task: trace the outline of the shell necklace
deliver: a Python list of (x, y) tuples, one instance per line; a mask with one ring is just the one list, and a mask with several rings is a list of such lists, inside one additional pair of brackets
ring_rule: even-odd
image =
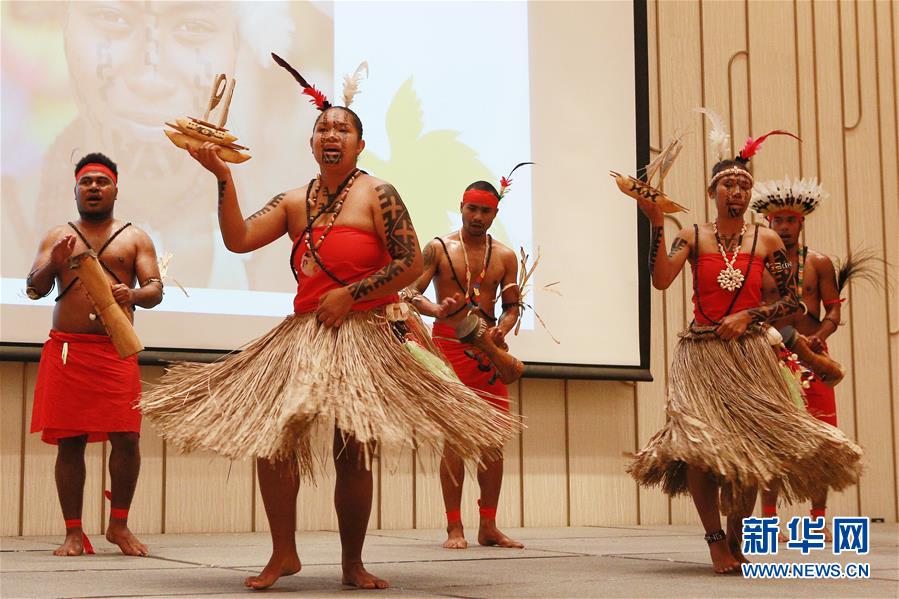
[(731, 292), (735, 291), (741, 287), (744, 281), (744, 273), (734, 266), (740, 250), (741, 249), (744, 236), (748, 225), (744, 222), (740, 232), (739, 239), (734, 249), (732, 257), (728, 259), (726, 251), (721, 241), (718, 230), (717, 219), (714, 224), (714, 232), (718, 248), (726, 266), (719, 273), (717, 277), (717, 281), (720, 287), (725, 290)]

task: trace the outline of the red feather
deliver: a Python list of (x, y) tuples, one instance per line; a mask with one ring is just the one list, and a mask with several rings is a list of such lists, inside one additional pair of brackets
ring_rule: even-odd
[(750, 137), (739, 154), (740, 158), (747, 160), (754, 156), (765, 140), (772, 135), (787, 135), (793, 137), (801, 142), (801, 139), (795, 135), (785, 130), (775, 129), (756, 139)]
[(303, 88), (303, 94), (311, 96), (311, 102), (320, 110), (324, 110), (330, 106), (330, 105), (325, 95), (320, 91), (316, 89), (314, 85)]

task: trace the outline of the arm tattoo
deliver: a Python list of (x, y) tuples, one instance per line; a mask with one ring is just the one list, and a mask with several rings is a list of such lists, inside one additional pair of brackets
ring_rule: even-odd
[(385, 267), (368, 277), (347, 287), (355, 300), (363, 298), (394, 280), (398, 276), (412, 265), (415, 259), (416, 238), (411, 219), (396, 189), (391, 184), (385, 184), (377, 187), (382, 215), (384, 222), (387, 249), (392, 259)]
[(221, 215), (225, 189), (226, 189), (227, 185), (227, 180), (218, 180), (218, 211), (219, 215)]
[(434, 247), (432, 243), (428, 243), (425, 248), (423, 252), (424, 269), (426, 270), (435, 264), (437, 255)]
[(271, 211), (280, 204), (286, 194), (282, 192), (271, 199), (265, 206), (245, 220), (249, 221), (258, 218), (266, 214)]
[(757, 323), (774, 321), (794, 313), (800, 309), (800, 303), (799, 299), (790, 283), (790, 279), (792, 272), (792, 266), (785, 250), (781, 249), (776, 251), (766, 262), (766, 267), (776, 282), (780, 297), (778, 301), (749, 310), (752, 320)]
[(670, 251), (668, 255), (670, 259), (675, 256), (681, 249), (687, 245), (687, 241), (681, 237), (677, 237), (673, 242)]
[(660, 247), (663, 235), (663, 227), (659, 226), (660, 227), (653, 227), (651, 233), (651, 237), (649, 259), (649, 269), (651, 275), (654, 271), (654, 267), (659, 247)]

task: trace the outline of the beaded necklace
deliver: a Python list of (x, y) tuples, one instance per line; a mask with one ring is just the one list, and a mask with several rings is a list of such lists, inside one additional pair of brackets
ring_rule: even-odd
[(466, 287), (465, 292), (466, 296), (466, 300), (472, 308), (479, 308), (480, 288), (487, 270), (490, 252), (485, 248), (484, 262), (480, 274), (472, 281), (471, 271), (467, 251), (461, 229), (459, 233), (460, 242), (462, 247), (464, 260), (466, 271)]
[[(304, 237), (306, 249), (301, 260), (300, 269), (305, 276), (312, 276), (320, 270), (318, 256), (318, 251), (331, 230), (340, 212), (358, 173), (358, 169), (354, 169), (341, 184), (335, 194), (331, 195), (325, 186), (323, 190), (325, 195), (329, 199), (319, 212), (313, 214), (314, 205), (312, 197), (317, 205), (319, 195), (322, 189), (320, 174), (307, 189), (306, 200), (307, 225)], [(318, 241), (312, 242), (312, 231), (317, 220), (326, 213), (331, 213), (331, 217)]]

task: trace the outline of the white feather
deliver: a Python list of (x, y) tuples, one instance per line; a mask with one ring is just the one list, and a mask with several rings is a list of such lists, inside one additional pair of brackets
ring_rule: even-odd
[(710, 122), (711, 127), (708, 133), (711, 148), (715, 156), (717, 161), (723, 160), (728, 154), (730, 149), (730, 136), (724, 124), (723, 120), (718, 114), (711, 110), (703, 107), (693, 109), (707, 116)]
[(368, 77), (369, 69), (367, 61), (363, 61), (357, 68), (353, 74), (344, 76), (343, 96), (344, 100), (344, 106), (349, 107), (354, 97), (359, 91), (359, 84), (361, 80)]

